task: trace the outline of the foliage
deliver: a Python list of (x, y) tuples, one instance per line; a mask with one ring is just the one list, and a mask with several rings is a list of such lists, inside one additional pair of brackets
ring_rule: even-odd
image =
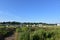
[[(57, 28), (47, 28), (49, 29), (45, 28), (41, 28), (35, 27), (37, 28), (30, 27), (32, 28), (23, 27), (19, 30), (23, 29), (22, 30), (22, 32), (20, 31), (19, 36), (20, 34), (19, 39), (22, 40), (26, 40), (24, 39), (28, 40), (29, 37), (29, 40), (56, 40), (60, 39), (60, 32), (59, 31), (60, 29), (57, 30)], [(30, 30), (30, 31), (29, 32), (29, 30)]]
[[(18, 34), (18, 40), (60, 40), (60, 27), (18, 27), (17, 26), (16, 31)], [(8, 28), (4, 27), (5, 28), (0, 28), (0, 35), (4, 35), (8, 33), (12, 28), (9, 30)]]

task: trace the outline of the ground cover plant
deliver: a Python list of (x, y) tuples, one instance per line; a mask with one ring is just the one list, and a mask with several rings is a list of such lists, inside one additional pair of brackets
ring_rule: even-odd
[[(21, 27), (19, 31), (18, 34), (19, 32), (18, 37), (19, 35), (18, 40), (60, 40), (60, 27), (22, 27), (22, 29)], [(19, 28), (18, 27), (18, 29), (19, 29)]]
[[(11, 34), (11, 32), (14, 32), (15, 34), (15, 40), (60, 40), (60, 27), (52, 27), (54, 26), (50, 27), (27, 27), (23, 26), (25, 27), (0, 27), (0, 39), (2, 35), (5, 36), (9, 33)], [(14, 30), (13, 31), (13, 29), (14, 29)]]

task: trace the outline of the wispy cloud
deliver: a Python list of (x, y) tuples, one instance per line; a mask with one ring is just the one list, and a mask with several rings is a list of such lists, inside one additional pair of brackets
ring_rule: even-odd
[(7, 12), (0, 11), (0, 21), (18, 21), (22, 18), (18, 16), (11, 13)]

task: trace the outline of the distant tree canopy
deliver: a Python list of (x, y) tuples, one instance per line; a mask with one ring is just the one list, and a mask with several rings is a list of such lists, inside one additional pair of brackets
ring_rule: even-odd
[(56, 24), (51, 24), (45, 23), (39, 22), (41, 23), (37, 23), (33, 22), (35, 23), (29, 22), (25, 22), (23, 23), (14, 21), (12, 22), (0, 22), (0, 24), (9, 24), (13, 25), (18, 24), (16, 25), (22, 24), (27, 25), (31, 25), (35, 24), (35, 25), (39, 24), (46, 25), (58, 25)]
[(20, 24), (20, 22), (16, 22), (14, 21), (12, 22), (1, 22), (0, 24), (12, 24), (12, 25), (16, 24)]

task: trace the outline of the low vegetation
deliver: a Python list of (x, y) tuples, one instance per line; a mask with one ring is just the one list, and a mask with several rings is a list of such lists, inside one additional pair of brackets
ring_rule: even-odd
[[(47, 27), (43, 28), (45, 27), (38, 28), (40, 27), (32, 27), (26, 28), (28, 27), (24, 27), (19, 30), (18, 31), (19, 34), (17, 35), (19, 36), (18, 39), (19, 40), (60, 40), (60, 27), (54, 28), (56, 27), (49, 27), (51, 28)], [(19, 28), (18, 27), (18, 29), (19, 29)], [(26, 29), (26, 30), (25, 31), (25, 29)]]
[[(51, 27), (48, 27), (48, 26), (44, 27), (43, 26), (42, 27), (36, 27), (36, 26), (34, 27), (29, 26), (29, 27), (23, 26), (22, 27), (10, 27), (10, 26), (8, 27), (5, 26), (5, 21), (3, 26), (0, 26), (0, 40), (9, 36), (13, 34), (15, 34), (15, 38), (14, 38), (15, 40), (60, 40), (60, 27), (57, 26), (51, 26)], [(15, 22), (11, 24), (15, 25), (16, 23)], [(25, 25), (26, 23), (24, 23)], [(1, 23), (2, 24), (2, 23)], [(15, 24), (14, 23), (15, 23)], [(19, 23), (18, 23), (19, 24)], [(31, 23), (30, 24), (31, 24)], [(2, 37), (3, 36), (3, 37)]]

